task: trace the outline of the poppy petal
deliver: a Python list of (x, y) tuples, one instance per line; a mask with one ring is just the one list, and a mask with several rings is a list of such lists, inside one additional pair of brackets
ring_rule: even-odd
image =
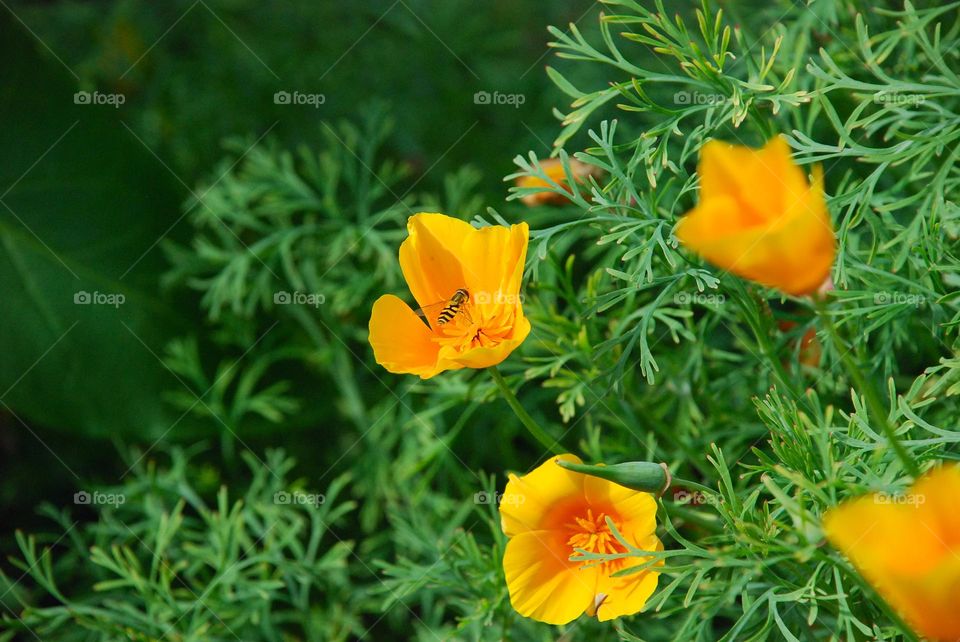
[(723, 196), (731, 197), (746, 207), (737, 208), (757, 224), (774, 221), (784, 211), (792, 200), (799, 198), (807, 191), (807, 184), (802, 170), (793, 163), (789, 147), (783, 137), (777, 136), (770, 140), (763, 149), (755, 149), (714, 140), (708, 142), (702, 147), (700, 164), (698, 170), (702, 200)]
[(594, 506), (608, 506), (619, 519), (621, 534), (635, 545), (656, 531), (657, 502), (651, 494), (636, 491), (607, 480), (587, 475), (584, 481), (584, 492), (588, 502)]
[(813, 182), (808, 184), (803, 170), (793, 162), (788, 145), (783, 137), (775, 137), (761, 151), (711, 140), (703, 146), (698, 171), (700, 179), (700, 201), (676, 227), (676, 235), (685, 245), (722, 269), (793, 295), (809, 294), (817, 290), (829, 276), (836, 253), (836, 238), (824, 196), (822, 174), (815, 167)]
[(507, 296), (511, 297), (514, 304), (518, 303), (514, 295), (519, 293), (529, 236), (529, 228), (525, 222), (511, 227), (495, 226), (481, 228), (465, 238), (461, 251), (461, 255), (467, 287), (476, 302), (503, 300)]
[(784, 217), (771, 226), (753, 226), (744, 229), (729, 221), (736, 216), (737, 205), (730, 197), (723, 197), (701, 202), (678, 226), (676, 234), (681, 241), (712, 263), (730, 272), (791, 294), (800, 295), (814, 291), (829, 275), (834, 258), (835, 241), (825, 210), (817, 206), (815, 196), (810, 195), (815, 188), (809, 188), (806, 197), (796, 203)]
[(960, 640), (960, 517), (955, 509), (960, 487), (960, 467), (946, 466), (923, 476), (904, 496), (872, 495), (849, 501), (827, 512), (823, 521), (824, 532), (832, 544), (846, 555), (887, 601), (924, 637), (936, 640)]
[[(634, 614), (642, 610), (658, 585), (659, 577), (659, 572), (649, 569), (645, 569), (638, 572), (616, 577), (601, 575), (598, 579), (597, 593), (606, 596), (597, 610), (597, 616), (600, 621), (606, 621), (625, 616)], [(663, 550), (662, 542), (655, 536), (650, 536), (644, 540), (637, 545), (644, 550), (657, 551)], [(637, 559), (636, 564), (641, 562)]]
[(399, 255), (401, 269), (410, 290), (421, 308), (448, 300), (459, 289), (467, 285), (459, 255), (466, 239), (477, 230), (463, 220), (436, 213), (418, 213), (408, 219), (408, 237), (401, 245)]
[(416, 374), (425, 379), (439, 373), (438, 362), (439, 346), (434, 340), (430, 330), (421, 319), (404, 301), (393, 295), (383, 295), (374, 304), (369, 325), (369, 342), (373, 348), (376, 362), (391, 372)]
[(580, 616), (592, 603), (596, 590), (598, 574), (596, 568), (581, 568), (579, 564), (570, 562), (569, 557), (573, 552), (566, 543), (563, 532), (541, 530), (524, 532), (510, 539), (506, 547), (503, 565), (512, 605), (519, 614), (550, 624), (559, 625), (568, 623)]
[(565, 454), (550, 459), (531, 472), (521, 477), (510, 473), (504, 496), (507, 500), (500, 502), (500, 512), (502, 529), (508, 537), (528, 531), (550, 529), (562, 526), (567, 517), (561, 509), (563, 504), (572, 500), (583, 502), (583, 486), (585, 476), (565, 469), (554, 463), (558, 459), (582, 464), (580, 459), (573, 455)]
[(489, 347), (479, 347), (460, 352), (445, 348), (441, 351), (441, 360), (448, 360), (460, 366), (479, 369), (497, 365), (506, 359), (527, 337), (531, 328), (529, 321), (521, 313), (513, 325), (512, 337)]

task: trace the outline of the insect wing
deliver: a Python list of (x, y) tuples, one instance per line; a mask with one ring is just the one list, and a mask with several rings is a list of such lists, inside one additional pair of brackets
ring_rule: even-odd
[(448, 303), (445, 299), (436, 303), (425, 306), (420, 308), (415, 311), (417, 315), (423, 317), (432, 322), (436, 321), (440, 313)]

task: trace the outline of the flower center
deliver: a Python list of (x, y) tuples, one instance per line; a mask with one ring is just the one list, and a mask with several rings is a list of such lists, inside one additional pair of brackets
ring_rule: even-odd
[(437, 328), (438, 342), (443, 346), (454, 346), (459, 352), (480, 347), (491, 347), (508, 338), (513, 329), (513, 314), (503, 314), (499, 309), (494, 313), (486, 306), (480, 306), (468, 301), (463, 308), (453, 319)]
[[(617, 540), (608, 525), (606, 519), (607, 515), (603, 512), (599, 512), (595, 515), (592, 508), (588, 508), (585, 517), (575, 517), (573, 522), (566, 525), (570, 532), (570, 536), (566, 543), (574, 549), (579, 549), (598, 554), (616, 554), (626, 552), (626, 548)], [(612, 560), (603, 564), (616, 564), (622, 560)], [(615, 526), (619, 531), (620, 525), (614, 521)]]

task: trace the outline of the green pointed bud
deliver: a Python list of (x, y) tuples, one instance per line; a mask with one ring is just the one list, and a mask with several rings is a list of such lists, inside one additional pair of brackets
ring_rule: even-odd
[(667, 490), (672, 480), (666, 464), (649, 462), (628, 462), (611, 465), (594, 465), (580, 464), (569, 461), (556, 460), (557, 464), (565, 469), (607, 480), (634, 490), (660, 495)]

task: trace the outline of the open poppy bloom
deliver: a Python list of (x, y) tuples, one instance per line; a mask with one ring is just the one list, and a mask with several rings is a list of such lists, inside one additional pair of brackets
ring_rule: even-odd
[(827, 513), (824, 518), (824, 530), (830, 542), (848, 557), (863, 575), (918, 633), (933, 640), (960, 640), (960, 513), (957, 509), (957, 499), (960, 495), (960, 466), (949, 465), (928, 473), (917, 481), (906, 494), (899, 496), (872, 495), (847, 502)]
[(710, 140), (702, 147), (698, 172), (700, 179), (700, 201), (680, 222), (675, 233), (683, 244), (722, 269), (789, 294), (798, 295), (813, 293), (828, 278), (835, 256), (835, 236), (824, 198), (822, 173), (816, 168), (812, 184), (808, 183), (801, 169), (793, 163), (788, 145), (782, 137), (776, 136), (760, 150)]
[(511, 227), (493, 226), (478, 229), (461, 220), (437, 213), (420, 213), (408, 218), (408, 237), (401, 245), (399, 253), (401, 270), (420, 310), (420, 315), (401, 299), (392, 295), (381, 296), (374, 304), (369, 325), (369, 338), (377, 363), (391, 372), (416, 374), (426, 379), (446, 370), (489, 367), (502, 362), (529, 334), (530, 324), (523, 314), (520, 290), (530, 230), (525, 222)]
[[(500, 504), (501, 526), (508, 539), (503, 565), (512, 605), (521, 615), (554, 625), (569, 623), (585, 612), (604, 621), (639, 612), (657, 587), (659, 572), (649, 569), (614, 578), (613, 573), (640, 565), (651, 558), (626, 557), (601, 563), (569, 560), (581, 550), (602, 554), (624, 553), (628, 551), (614, 535), (607, 522), (608, 517), (626, 542), (643, 551), (659, 551), (664, 547), (656, 535), (656, 502), (651, 494), (632, 490), (603, 479), (563, 469), (552, 458), (524, 477), (511, 475)], [(558, 459), (581, 463), (578, 457), (563, 454)]]
[[(563, 204), (569, 202), (568, 198), (562, 194), (546, 190), (554, 187), (545, 180), (536, 176), (522, 176), (516, 179), (516, 187), (521, 188), (542, 188), (544, 191), (524, 195), (521, 200), (525, 205), (532, 206), (547, 204)], [(568, 192), (570, 190), (561, 160), (557, 157), (540, 161), (541, 168), (548, 177)], [(581, 183), (594, 173), (595, 168), (575, 159), (568, 159), (570, 170), (576, 182)]]

